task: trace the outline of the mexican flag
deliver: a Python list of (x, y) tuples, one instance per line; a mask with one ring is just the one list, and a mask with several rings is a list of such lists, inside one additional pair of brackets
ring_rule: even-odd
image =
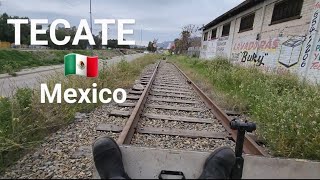
[(73, 53), (72, 53), (64, 56), (65, 74), (65, 76), (74, 74), (89, 77), (97, 77), (98, 75), (98, 58), (97, 56), (91, 57)]

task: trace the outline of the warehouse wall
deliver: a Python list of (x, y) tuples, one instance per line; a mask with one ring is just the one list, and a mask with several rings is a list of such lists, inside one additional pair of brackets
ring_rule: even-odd
[[(302, 78), (306, 78), (313, 82), (320, 82), (320, 38), (319, 31), (314, 30), (320, 28), (319, 24), (320, 14), (320, 0), (304, 0), (301, 14), (301, 18), (277, 24), (270, 25), (275, 3), (280, 1), (272, 0), (268, 0), (219, 24), (205, 31), (209, 33), (208, 41), (202, 41), (200, 56), (202, 58), (208, 59), (219, 56), (227, 57), (234, 63), (244, 66), (255, 66), (266, 71), (291, 72), (298, 74)], [(255, 16), (253, 30), (243, 32), (239, 32), (240, 22), (242, 17), (255, 11)], [(221, 37), (222, 30), (222, 26), (231, 21), (230, 35), (226, 37)], [(211, 40), (211, 30), (217, 28), (217, 39)]]

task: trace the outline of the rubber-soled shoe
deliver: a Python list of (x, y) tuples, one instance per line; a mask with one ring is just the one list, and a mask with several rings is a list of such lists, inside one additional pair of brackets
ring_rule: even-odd
[(236, 161), (236, 159), (234, 151), (229, 147), (223, 147), (216, 149), (207, 159), (204, 165), (204, 168), (202, 173), (199, 178), (200, 179), (230, 179), (232, 169)]
[(109, 137), (101, 137), (97, 139), (96, 139), (92, 147), (95, 166), (102, 180), (103, 179), (130, 179), (126, 172), (125, 172), (122, 160), (122, 155), (119, 147), (115, 141), (115, 140)]

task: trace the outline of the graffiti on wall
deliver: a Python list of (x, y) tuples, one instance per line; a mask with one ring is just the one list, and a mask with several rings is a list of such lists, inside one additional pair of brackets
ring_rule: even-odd
[(255, 40), (256, 41), (241, 42), (235, 43), (233, 47), (233, 51), (250, 51), (258, 49), (261, 50), (274, 50), (278, 48), (279, 44), (279, 39), (277, 38), (273, 38), (275, 39), (263, 40), (259, 41)]
[(218, 39), (216, 48), (216, 52), (217, 56), (226, 56), (226, 57), (228, 56), (227, 53), (228, 50), (226, 49), (228, 48), (229, 36), (224, 36), (226, 37), (222, 37)]
[(241, 60), (239, 61), (244, 62), (253, 62), (255, 66), (259, 66), (264, 65), (264, 62), (263, 61), (266, 56), (268, 56), (268, 53), (261, 54), (259, 55), (256, 53), (250, 53), (247, 51), (242, 51), (244, 52), (240, 52)]
[(243, 39), (240, 41), (234, 43), (230, 59), (235, 62), (240, 62), (244, 64), (249, 63), (255, 66), (258, 66), (271, 65), (267, 63), (269, 58), (274, 58), (274, 54), (278, 48), (280, 40), (277, 38), (264, 39), (259, 41), (257, 40), (251, 40), (255, 38), (252, 35), (251, 37), (247, 37)]
[(266, 39), (263, 39), (259, 41), (256, 40), (252, 41), (246, 39), (252, 39), (255, 37), (247, 37), (240, 42), (236, 42), (233, 46), (231, 55), (230, 59), (234, 62), (238, 61), (239, 62), (246, 63), (248, 62), (255, 66), (268, 66), (274, 68), (276, 68), (278, 65), (286, 68), (290, 68), (298, 64), (299, 60), (299, 56), (301, 56), (302, 52), (303, 45), (305, 40), (305, 36), (291, 36), (287, 37), (278, 37)]
[[(284, 73), (288, 72), (298, 74), (299, 77), (306, 78), (311, 81), (316, 81), (320, 82), (320, 33), (319, 29), (320, 17), (320, 0), (315, 0), (314, 9), (310, 13), (311, 17), (308, 21), (309, 25), (305, 27), (305, 31), (300, 30), (296, 31), (289, 30), (288, 33), (292, 33), (297, 35), (289, 35), (286, 30), (280, 37), (277, 29), (263, 33), (260, 37), (266, 37), (256, 41), (257, 35), (255, 34), (235, 37), (232, 41), (227, 37), (217, 39), (216, 50), (213, 54), (216, 56), (226, 56), (234, 63), (244, 66), (257, 66), (258, 69), (277, 71), (278, 69)], [(306, 23), (301, 19), (301, 26)]]
[(309, 35), (307, 39), (307, 43), (305, 49), (301, 64), (301, 65), (299, 66), (304, 67), (307, 65), (307, 61), (311, 53), (311, 51), (313, 40), (315, 35), (314, 35), (317, 30), (318, 21), (318, 17), (319, 15), (318, 10), (316, 10), (313, 15), (313, 16), (309, 30)]
[(282, 65), (287, 68), (289, 68), (297, 64), (298, 64), (301, 54), (303, 46), (303, 44), (306, 38), (303, 36), (295, 36), (288, 39), (288, 40), (282, 43), (279, 52), (278, 62)]
[(312, 64), (311, 65), (310, 69), (320, 70), (320, 38), (319, 38), (315, 47), (314, 55)]

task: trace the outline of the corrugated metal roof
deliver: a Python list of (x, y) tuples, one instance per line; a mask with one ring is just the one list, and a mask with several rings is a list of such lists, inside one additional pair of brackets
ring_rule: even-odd
[(246, 0), (240, 4), (227, 12), (223, 14), (201, 28), (202, 30), (206, 30), (234, 16), (246, 10), (259, 4), (260, 3), (264, 2), (266, 0)]

